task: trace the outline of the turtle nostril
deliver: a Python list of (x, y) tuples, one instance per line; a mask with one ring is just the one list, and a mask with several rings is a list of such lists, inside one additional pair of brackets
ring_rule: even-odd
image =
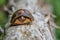
[(22, 16), (22, 17), (19, 18), (19, 21), (24, 22), (26, 18)]

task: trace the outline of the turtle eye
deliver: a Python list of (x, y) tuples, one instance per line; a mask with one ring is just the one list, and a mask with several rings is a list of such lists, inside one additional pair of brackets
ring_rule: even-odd
[(24, 22), (26, 18), (22, 16), (18, 19), (20, 22)]
[(32, 20), (28, 18), (20, 17), (20, 18), (15, 20), (14, 24), (19, 25), (23, 24), (27, 24), (31, 22), (32, 22)]
[(28, 18), (26, 18), (24, 22), (22, 22), (27, 24), (31, 22), (32, 22), (32, 20)]
[(23, 24), (28, 24), (32, 22), (33, 20), (34, 22), (34, 19), (30, 12), (28, 10), (24, 9), (20, 9), (16, 11), (13, 15), (11, 21), (11, 25), (23, 25), (21, 24), (25, 25)]

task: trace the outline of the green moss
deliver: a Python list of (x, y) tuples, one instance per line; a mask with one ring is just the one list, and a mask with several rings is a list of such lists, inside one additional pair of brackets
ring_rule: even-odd
[[(60, 26), (60, 0), (51, 0), (51, 4), (52, 4), (54, 9), (53, 12), (56, 16), (55, 21), (58, 26)], [(56, 30), (56, 36), (57, 40), (60, 40), (60, 29), (56, 29), (55, 32)]]
[(0, 6), (5, 4), (6, 2), (6, 0), (0, 0)]
[(2, 11), (0, 11), (0, 25), (3, 26), (5, 24), (7, 19)]

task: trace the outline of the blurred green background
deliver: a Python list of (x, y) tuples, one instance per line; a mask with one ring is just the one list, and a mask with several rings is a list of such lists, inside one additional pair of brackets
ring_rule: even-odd
[[(53, 8), (53, 12), (57, 17), (54, 19), (57, 25), (60, 26), (60, 0), (50, 0), (48, 1), (52, 4)], [(5, 13), (1, 11), (2, 6), (6, 4), (7, 4), (7, 0), (0, 0), (0, 25), (3, 27), (7, 21), (8, 19), (8, 18)], [(60, 29), (56, 29), (55, 31), (57, 40), (60, 40)], [(3, 35), (0, 35), (0, 37), (1, 36)], [(1, 40), (1, 37), (0, 38)]]

